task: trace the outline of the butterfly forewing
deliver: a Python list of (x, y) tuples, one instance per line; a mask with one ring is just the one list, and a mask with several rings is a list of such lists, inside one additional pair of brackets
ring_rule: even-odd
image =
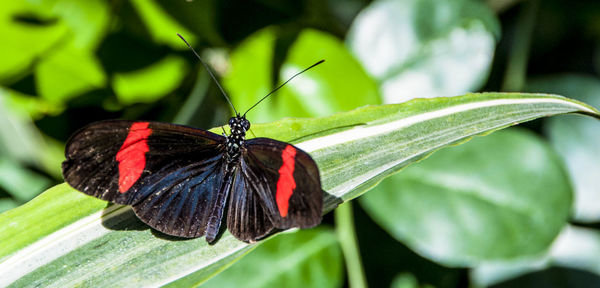
[[(308, 154), (290, 144), (266, 138), (254, 138), (246, 141), (246, 148), (243, 152), (234, 186), (230, 198), (230, 204), (228, 212), (228, 227), (232, 234), (241, 239), (249, 239), (254, 240), (262, 238), (273, 227), (280, 229), (295, 227), (305, 228), (314, 226), (321, 222), (322, 194), (317, 165)], [(244, 227), (257, 227), (254, 229), (248, 229)]]
[(192, 164), (196, 161), (204, 162), (216, 157), (221, 152), (217, 147), (224, 141), (224, 137), (199, 129), (164, 123), (115, 120), (93, 123), (75, 133), (67, 142), (65, 155), (67, 160), (63, 162), (63, 174), (66, 181), (72, 186), (80, 191), (98, 198), (120, 204), (130, 205), (138, 201), (140, 196), (137, 192), (148, 175), (159, 173), (170, 173), (178, 169)]
[(215, 207), (217, 193), (223, 184), (223, 149), (224, 137), (204, 130), (183, 126), (157, 122), (126, 121), (116, 120), (93, 123), (74, 134), (68, 142), (66, 148), (66, 160), (63, 164), (63, 174), (66, 181), (75, 188), (89, 195), (116, 203), (131, 205), (140, 219), (159, 231), (172, 235), (186, 237), (198, 237), (204, 235), (210, 211), (206, 207)]

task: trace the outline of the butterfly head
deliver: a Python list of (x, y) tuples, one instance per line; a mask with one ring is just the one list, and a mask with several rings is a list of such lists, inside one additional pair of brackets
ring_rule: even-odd
[(248, 131), (250, 127), (250, 122), (243, 116), (237, 115), (237, 116), (230, 118), (229, 123), (232, 135), (240, 135), (244, 136), (246, 131)]

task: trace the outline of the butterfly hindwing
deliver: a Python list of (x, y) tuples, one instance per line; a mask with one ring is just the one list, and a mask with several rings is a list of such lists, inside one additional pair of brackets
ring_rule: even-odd
[[(272, 228), (285, 229), (293, 227), (308, 228), (316, 225), (321, 221), (322, 205), (322, 196), (319, 173), (317, 165), (307, 153), (287, 143), (265, 138), (254, 138), (246, 141), (246, 147), (243, 151), (231, 194), (228, 215), (228, 228), (237, 238), (253, 241), (261, 238), (267, 234)], [(250, 229), (244, 227), (255, 227)]]
[[(228, 229), (235, 237), (243, 241), (249, 242), (253, 242), (269, 234), (273, 229), (273, 225), (269, 216), (267, 215), (268, 211), (263, 208), (260, 198), (256, 192), (257, 189), (261, 189), (265, 186), (252, 185), (257, 182), (247, 181), (253, 178), (248, 178), (243, 171), (238, 170), (234, 179), (232, 191), (230, 194), (227, 223)], [(252, 172), (247, 170), (244, 172)]]
[(159, 173), (145, 178), (143, 187), (137, 192), (147, 196), (133, 205), (133, 210), (140, 219), (155, 229), (167, 234), (181, 237), (192, 238), (206, 235), (208, 242), (212, 242), (218, 233), (225, 204), (224, 200), (230, 189), (230, 175), (224, 171), (225, 165), (220, 157), (204, 164), (194, 164), (166, 173)]

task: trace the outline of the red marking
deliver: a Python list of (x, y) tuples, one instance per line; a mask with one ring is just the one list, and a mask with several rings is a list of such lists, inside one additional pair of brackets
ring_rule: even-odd
[(277, 184), (276, 196), (276, 200), (281, 217), (286, 217), (288, 213), (289, 200), (293, 193), (293, 191), (296, 187), (295, 179), (293, 178), (293, 174), (295, 166), (295, 162), (296, 150), (293, 146), (287, 145), (281, 154), (283, 163), (279, 170), (279, 178)]
[(146, 165), (146, 160), (145, 153), (149, 151), (147, 140), (148, 136), (152, 133), (152, 130), (148, 128), (149, 122), (139, 122), (137, 123), (133, 123), (123, 144), (117, 154), (116, 159), (119, 163), (119, 189), (120, 193), (124, 193), (131, 188), (141, 175)]

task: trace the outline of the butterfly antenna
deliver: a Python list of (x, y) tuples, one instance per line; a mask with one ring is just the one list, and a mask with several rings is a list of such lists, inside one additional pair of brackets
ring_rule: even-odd
[(183, 36), (178, 33), (177, 34), (195, 55), (206, 69), (226, 99), (234, 111), (236, 115), (240, 115), (237, 112), (237, 111), (230, 100), (230, 99), (212, 72), (210, 68), (203, 60), (191, 45), (187, 42)]
[(265, 96), (262, 98), (245, 112), (243, 115), (243, 117), (252, 109), (269, 96), (278, 90), (289, 82), (297, 76), (318, 65), (324, 62), (326, 60), (321, 60), (319, 61), (307, 68), (297, 73), (291, 77), (286, 81), (282, 84), (280, 85)]

